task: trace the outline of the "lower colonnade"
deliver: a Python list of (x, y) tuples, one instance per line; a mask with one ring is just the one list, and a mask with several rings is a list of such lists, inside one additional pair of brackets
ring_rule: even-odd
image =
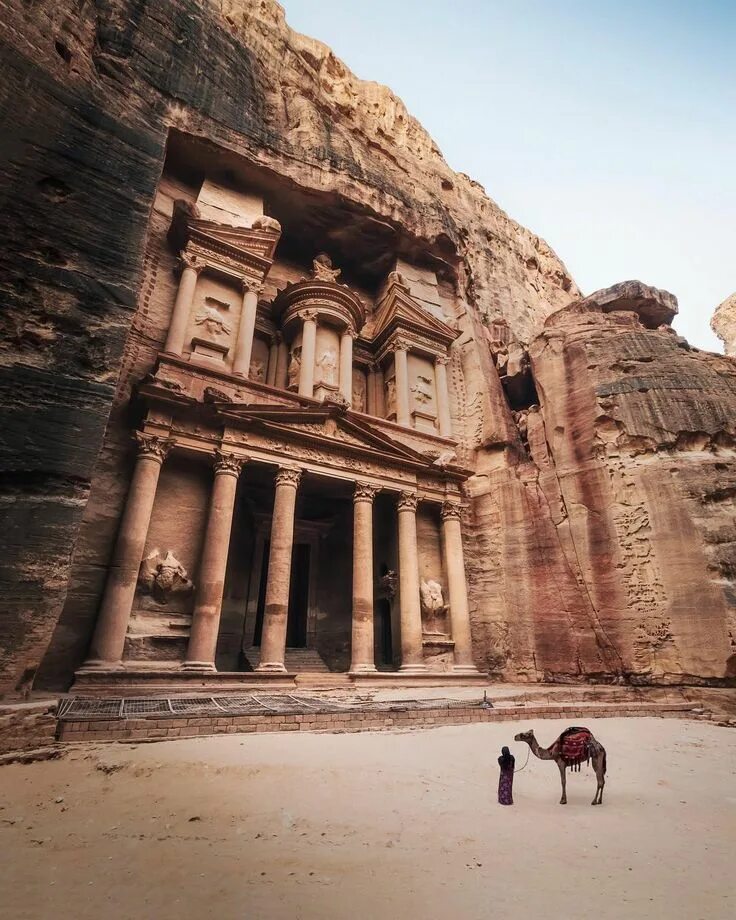
[[(89, 654), (81, 673), (96, 670), (135, 670), (136, 662), (124, 662), (124, 648), (161, 469), (175, 442), (173, 438), (137, 432), (138, 453)], [(183, 672), (216, 673), (215, 662), (239, 479), (249, 467), (263, 461), (219, 447), (211, 455), (213, 475), (186, 656), (179, 666)], [(305, 472), (296, 462), (277, 465), (268, 557), (268, 569), (262, 625), (260, 663), (248, 677), (286, 675), (287, 628), (297, 497)], [(356, 678), (377, 673), (374, 657), (374, 615), (376, 599), (376, 580), (374, 570), (374, 499), (387, 488), (381, 484), (354, 479), (352, 491), (353, 515), (352, 606), (350, 675)], [(419, 676), (428, 672), (423, 653), (423, 631), (417, 529), (417, 507), (424, 499), (415, 488), (396, 490), (400, 661), (398, 675)], [(451, 674), (478, 675), (473, 663), (470, 623), (461, 531), (461, 505), (457, 499), (441, 502), (441, 540), (454, 659)]]

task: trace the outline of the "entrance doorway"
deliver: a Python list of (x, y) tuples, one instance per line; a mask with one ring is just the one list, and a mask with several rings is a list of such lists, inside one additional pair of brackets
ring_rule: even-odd
[[(286, 645), (289, 648), (307, 648), (309, 601), (309, 579), (311, 546), (306, 543), (295, 543), (292, 552)], [(261, 645), (270, 552), (270, 541), (265, 541), (263, 550), (256, 619), (253, 644), (257, 647)]]

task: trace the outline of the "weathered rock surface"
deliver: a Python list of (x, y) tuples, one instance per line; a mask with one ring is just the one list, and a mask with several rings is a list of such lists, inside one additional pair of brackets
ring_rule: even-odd
[(736, 357), (736, 292), (725, 300), (717, 307), (710, 324), (712, 329), (724, 344), (725, 352), (728, 356)]
[[(420, 243), (452, 268), (467, 307), (457, 348), (462, 358), (456, 414), (463, 419), (463, 459), (475, 467), (468, 552), (476, 659), (495, 673), (533, 679), (634, 674), (640, 679), (723, 678), (732, 666), (736, 515), (734, 365), (725, 359), (692, 351), (666, 328), (677, 310), (673, 296), (631, 281), (583, 300), (563, 264), (544, 242), (506, 216), (469, 177), (451, 171), (432, 140), (389, 89), (358, 80), (325, 45), (290, 31), (274, 0), (176, 0), (152, 5), (128, 0), (98, 0), (94, 5), (10, 0), (4, 6), (1, 96), (5, 115), (0, 178), (7, 205), (0, 214), (0, 285), (4, 302), (0, 351), (2, 496), (2, 690), (30, 687), (56, 625), (69, 585), (72, 554), (93, 477), (107, 494), (110, 532), (125, 492), (126, 439), (113, 434), (99, 457), (106, 425), (130, 428), (130, 381), (145, 374), (160, 343), (150, 338), (144, 276), (149, 217), (169, 131), (184, 131), (254, 164), (320, 200), (324, 213), (341, 215), (342, 237), (329, 243), (365, 253), (389, 239), (397, 258)], [(77, 594), (98, 596), (105, 573), (89, 546), (77, 547)], [(53, 658), (65, 646), (72, 662), (90, 622), (73, 611), (54, 636)], [(62, 686), (72, 675), (47, 663), (47, 685)], [(327, 230), (317, 222), (309, 227), (316, 238)]]

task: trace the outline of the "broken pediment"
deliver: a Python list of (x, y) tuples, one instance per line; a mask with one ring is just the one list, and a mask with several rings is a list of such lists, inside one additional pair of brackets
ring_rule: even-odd
[(418, 333), (432, 339), (447, 349), (457, 336), (458, 332), (420, 306), (400, 279), (396, 272), (397, 277), (389, 282), (376, 312), (374, 332), (374, 340), (382, 344), (395, 331), (399, 330)]

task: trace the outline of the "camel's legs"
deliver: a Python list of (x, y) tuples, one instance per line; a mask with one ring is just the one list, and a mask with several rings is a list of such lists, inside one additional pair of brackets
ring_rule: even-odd
[(593, 765), (597, 780), (597, 787), (595, 796), (592, 805), (602, 804), (603, 796), (603, 790), (605, 783), (605, 775), (603, 761), (603, 757), (599, 755), (594, 760)]
[(557, 764), (560, 770), (562, 793), (560, 801), (560, 804), (567, 804), (566, 791), (566, 766), (564, 761), (558, 760)]

